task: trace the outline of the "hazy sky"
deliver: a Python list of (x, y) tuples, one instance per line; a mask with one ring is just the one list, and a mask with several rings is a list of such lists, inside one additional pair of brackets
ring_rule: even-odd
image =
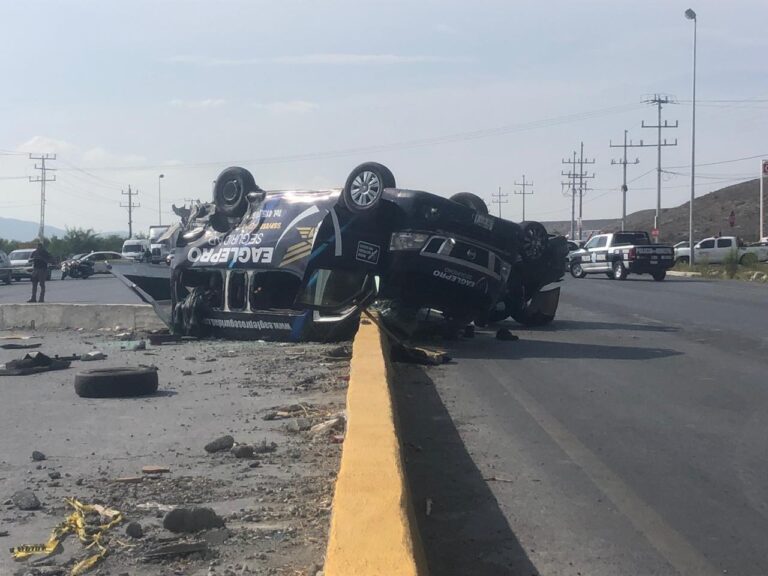
[[(680, 145), (663, 149), (663, 164), (683, 175), (664, 175), (662, 206), (678, 205), (689, 197), (691, 89), (693, 23), (684, 18), (684, 10), (691, 6), (699, 16), (698, 50), (697, 164), (768, 154), (768, 1), (640, 1), (343, 1), (42, 1), (0, 0), (0, 215), (38, 221), (40, 185), (27, 182), (35, 163), (19, 152), (57, 153), (57, 182), (49, 184), (46, 223), (61, 226), (81, 226), (104, 230), (127, 230), (127, 211), (119, 207), (120, 191), (130, 185), (140, 190), (135, 223), (140, 230), (158, 220), (158, 175), (163, 172), (163, 219), (170, 221), (170, 204), (188, 198), (210, 199), (212, 179), (229, 164), (245, 165), (264, 189), (340, 187), (353, 166), (370, 159), (388, 164), (401, 187), (424, 189), (446, 196), (464, 189), (488, 198), (500, 187), (510, 194), (523, 174), (534, 181), (534, 195), (527, 199), (527, 217), (545, 220), (570, 218), (570, 201), (561, 194), (561, 161), (584, 141), (586, 155), (597, 160), (584, 205), (584, 218), (620, 216), (621, 169), (609, 163), (621, 153), (607, 144), (620, 141), (626, 128), (634, 140), (655, 141), (655, 130), (640, 129), (642, 119), (655, 124), (656, 111), (641, 100), (654, 91), (673, 95), (681, 102), (664, 110), (664, 119), (679, 120), (679, 129), (665, 132)], [(629, 211), (655, 206), (655, 147), (630, 151), (642, 163), (630, 167)], [(698, 194), (757, 175), (758, 160), (699, 167)], [(522, 197), (510, 195), (502, 215), (519, 221)]]

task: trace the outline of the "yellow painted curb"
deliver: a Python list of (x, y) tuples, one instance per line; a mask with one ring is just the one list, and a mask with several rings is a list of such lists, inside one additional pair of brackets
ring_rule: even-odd
[(392, 397), (387, 342), (375, 324), (363, 319), (354, 342), (347, 402), (348, 421), (339, 474), (336, 482), (330, 531), (324, 571), (324, 576), (365, 576), (384, 575), (427, 576), (426, 562), (416, 526), (412, 503), (405, 476)]

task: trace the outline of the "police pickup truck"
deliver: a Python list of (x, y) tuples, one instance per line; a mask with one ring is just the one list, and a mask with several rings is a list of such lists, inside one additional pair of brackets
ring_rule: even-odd
[(629, 274), (651, 274), (655, 281), (665, 280), (667, 270), (674, 265), (674, 251), (671, 246), (652, 244), (648, 234), (641, 231), (626, 231), (609, 234), (601, 234), (593, 236), (582, 249), (570, 254), (570, 273), (576, 278), (584, 278), (587, 274), (604, 273), (610, 278), (623, 281)]

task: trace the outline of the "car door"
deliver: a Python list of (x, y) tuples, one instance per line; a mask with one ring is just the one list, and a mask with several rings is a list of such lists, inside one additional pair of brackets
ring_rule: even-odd
[(582, 258), (582, 269), (591, 272), (606, 269), (606, 249), (608, 237), (604, 235), (600, 235), (592, 237), (584, 247), (587, 252)]
[(695, 248), (695, 261), (702, 263), (712, 263), (716, 257), (715, 250), (715, 239), (708, 239), (700, 242)]
[(580, 259), (582, 270), (587, 271), (591, 270), (594, 264), (592, 260), (593, 256), (591, 250), (596, 246), (598, 238), (594, 237), (588, 241), (578, 253)]
[(733, 239), (729, 238), (718, 238), (716, 241), (716, 247), (714, 257), (710, 262), (715, 263), (720, 263), (724, 262), (726, 258), (731, 251), (735, 250), (736, 247), (734, 246)]

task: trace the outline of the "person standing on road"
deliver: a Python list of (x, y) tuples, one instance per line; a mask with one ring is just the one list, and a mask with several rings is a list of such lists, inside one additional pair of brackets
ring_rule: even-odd
[[(31, 255), (30, 260), (34, 266), (31, 274), (32, 290), (32, 295), (28, 302), (33, 303), (38, 302), (43, 303), (45, 299), (45, 284), (48, 272), (48, 267), (52, 260), (52, 256), (45, 248), (42, 242), (39, 242), (36, 248)], [(38, 283), (40, 286), (40, 297), (38, 301), (37, 297)]]

